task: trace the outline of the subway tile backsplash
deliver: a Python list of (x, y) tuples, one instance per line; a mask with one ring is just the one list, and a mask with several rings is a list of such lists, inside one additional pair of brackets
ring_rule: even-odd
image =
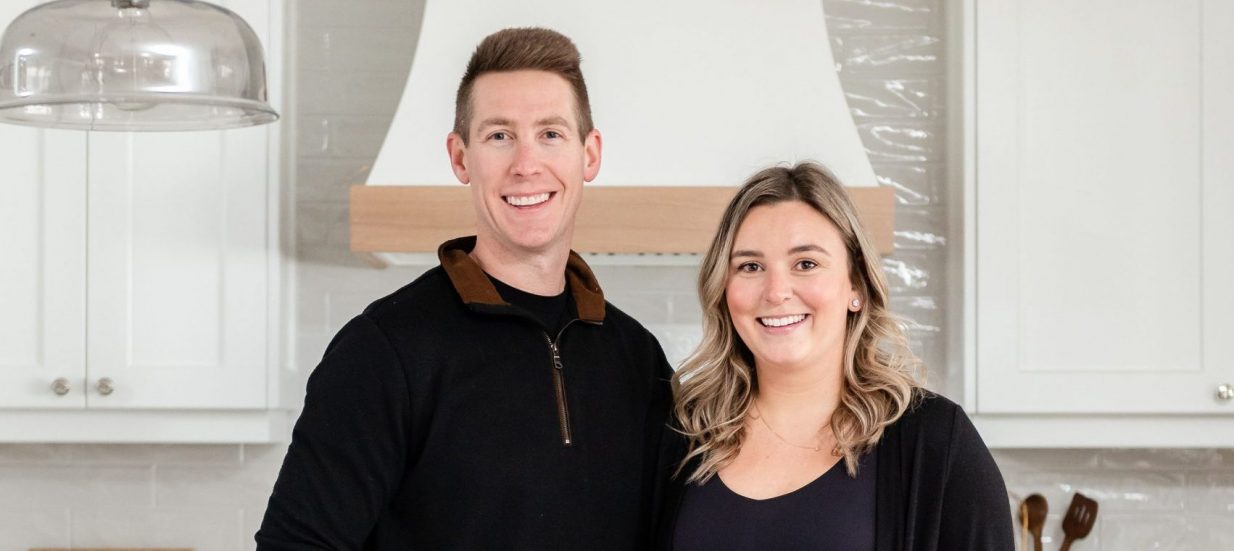
[[(164, 446), (160, 445), (0, 445), (0, 541), (5, 549), (66, 546), (115, 546), (157, 545), (193, 547), (200, 551), (233, 551), (253, 548), (252, 533), (257, 530), (285, 445)], [(1044, 548), (1056, 549), (1062, 539), (1061, 519), (1074, 491), (1081, 492), (1100, 501), (1099, 522), (1091, 535), (1073, 548), (1077, 550), (1183, 550), (1206, 551), (1234, 549), (1234, 535), (1228, 530), (1234, 521), (1234, 450), (1108, 450), (995, 450), (995, 455), (1009, 487), (1009, 508), (1030, 493), (1042, 493), (1051, 503)], [(686, 352), (667, 341), (666, 354)]]
[[(424, 268), (373, 269), (347, 251), (347, 185), (364, 182), (398, 101), (417, 37), (424, 2), (398, 0), (290, 1), (287, 43), (296, 61), (286, 75), (296, 95), (283, 119), (296, 121), (286, 188), (293, 198), (298, 265), (295, 356), (306, 377), (334, 332), (365, 305), (417, 277)], [(253, 537), (286, 446), (28, 445), (0, 445), (0, 548), (179, 545), (203, 551), (234, 551), (254, 548)], [(881, 184), (894, 187), (900, 208), (895, 255), (884, 264), (895, 293), (896, 310), (912, 320), (911, 340), (932, 366), (946, 365), (943, 265), (946, 251), (945, 102), (943, 0), (825, 0), (837, 67)], [(1101, 501), (1100, 521), (1090, 536), (1073, 547), (1076, 551), (1188, 550), (1211, 551), (1234, 547), (1234, 450), (996, 450), (995, 455), (1010, 489), (1009, 506), (1032, 491), (1048, 496), (1051, 508), (1045, 549), (1056, 549), (1062, 538), (1061, 517), (1075, 490)], [(698, 338), (700, 314), (694, 292), (694, 267), (596, 266), (609, 299), (657, 333), (671, 361), (681, 361)], [(948, 373), (936, 368), (931, 385), (948, 392)]]

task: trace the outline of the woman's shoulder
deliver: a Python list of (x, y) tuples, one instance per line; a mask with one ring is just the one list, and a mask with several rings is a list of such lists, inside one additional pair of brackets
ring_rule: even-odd
[(913, 419), (926, 422), (936, 422), (954, 418), (958, 415), (964, 415), (962, 407), (946, 397), (924, 388), (916, 388), (913, 393), (910, 403), (901, 419)]
[(962, 407), (943, 395), (921, 388), (915, 389), (909, 405), (903, 414), (893, 425), (897, 432), (901, 433), (901, 437), (916, 440), (923, 438), (936, 441), (943, 440), (952, 440), (958, 438), (966, 440), (977, 433)]
[(938, 549), (1013, 550), (1012, 531), (1005, 484), (994, 459), (961, 406), (941, 395), (919, 389), (906, 413), (891, 426), (886, 434), (887, 440), (879, 443), (880, 481), (903, 491), (904, 499), (912, 502), (937, 504), (918, 509), (926, 514), (939, 513), (931, 522), (923, 522), (918, 526), (935, 526), (938, 533), (927, 536), (939, 542)]

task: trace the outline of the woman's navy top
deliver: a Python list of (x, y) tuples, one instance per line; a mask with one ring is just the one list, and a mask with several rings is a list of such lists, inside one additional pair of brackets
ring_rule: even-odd
[(848, 477), (843, 460), (804, 487), (783, 495), (763, 500), (749, 499), (730, 490), (718, 476), (713, 476), (701, 486), (690, 485), (686, 490), (676, 525), (673, 541), (673, 551), (713, 550), (720, 549), (737, 551), (790, 550), (873, 551), (875, 541), (876, 453), (867, 453), (859, 460), (858, 477)]

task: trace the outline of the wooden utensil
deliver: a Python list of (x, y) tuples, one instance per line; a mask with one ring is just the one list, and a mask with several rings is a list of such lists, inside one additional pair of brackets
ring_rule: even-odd
[(1026, 502), (1021, 501), (1019, 508), (1019, 518), (1021, 525), (1020, 551), (1027, 551), (1028, 543), (1028, 507)]
[(1074, 497), (1063, 520), (1063, 529), (1065, 538), (1059, 551), (1068, 551), (1073, 541), (1086, 537), (1094, 526), (1098, 510), (1097, 502), (1077, 492)]
[(1034, 551), (1042, 551), (1042, 534), (1048, 512), (1048, 502), (1041, 494), (1032, 494), (1027, 497), (1024, 502), (1027, 508), (1027, 525), (1028, 531), (1033, 535)]

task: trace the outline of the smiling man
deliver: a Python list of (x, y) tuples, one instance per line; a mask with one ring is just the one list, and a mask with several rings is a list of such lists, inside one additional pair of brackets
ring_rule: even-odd
[[(490, 276), (537, 295), (557, 295), (563, 291), (575, 216), (582, 199), (583, 183), (595, 179), (601, 163), (601, 136), (592, 126), (585, 84), (577, 67), (570, 67), (569, 58), (536, 60), (488, 50), (501, 45), (502, 33), (481, 45), (469, 66), (457, 95), (455, 128), (446, 141), (454, 173), (460, 182), (471, 186), (477, 221), (477, 240), (471, 255)], [(562, 63), (558, 71), (522, 67)], [(548, 31), (538, 31), (546, 42), (555, 36)], [(562, 54), (569, 51), (547, 50), (536, 55)]]
[(257, 538), (258, 549), (412, 549), (648, 549), (655, 503), (673, 459), (660, 452), (669, 403), (671, 371), (657, 342), (641, 325), (606, 302), (591, 270), (569, 247), (584, 184), (599, 173), (602, 137), (593, 127), (577, 50), (568, 38), (546, 29), (507, 29), (488, 36), (475, 51), (457, 92), (455, 128), (446, 140), (449, 159), (459, 181), (471, 187), (477, 221), (476, 235), (449, 241), (439, 248), (440, 265), (391, 295), (375, 302), (338, 332), (309, 381), (306, 400)]

